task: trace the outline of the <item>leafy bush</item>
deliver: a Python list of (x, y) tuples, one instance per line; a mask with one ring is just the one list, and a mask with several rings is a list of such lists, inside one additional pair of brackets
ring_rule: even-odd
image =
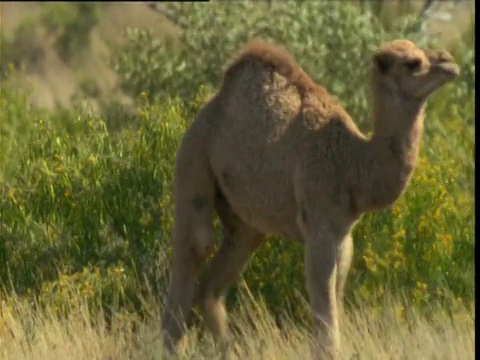
[(68, 61), (74, 56), (78, 56), (89, 44), (91, 31), (98, 21), (98, 4), (86, 2), (80, 2), (76, 3), (56, 3), (48, 4), (42, 18), (42, 23), (49, 33), (55, 36), (55, 44), (58, 52), (63, 60)]
[[(166, 247), (170, 240), (168, 228), (170, 221), (170, 186), (176, 145), (184, 127), (181, 111), (176, 104), (166, 102), (160, 105), (142, 105), (139, 118), (141, 125), (137, 130), (127, 129), (114, 136), (108, 132), (102, 119), (78, 109), (44, 117), (39, 113), (25, 111), (28, 107), (24, 96), (7, 87), (3, 90), (8, 106), (2, 106), (2, 116), (11, 130), (7, 137), (12, 144), (19, 138), (23, 146), (11, 146), (10, 156), (15, 155), (2, 169), (3, 181), (0, 208), (2, 223), (0, 257), (5, 265), (0, 268), (0, 279), (4, 286), (22, 294), (29, 289), (34, 292), (45, 286), (44, 282), (54, 281), (60, 274), (81, 272), (84, 267), (92, 264), (104, 270), (125, 262), (125, 273), (142, 282), (146, 276), (152, 279), (160, 247)], [(23, 118), (28, 125), (26, 131), (16, 132), (13, 125)]]
[(8, 73), (8, 66), (11, 64), (14, 68), (19, 69), (32, 70), (34, 66), (38, 66), (41, 64), (45, 54), (42, 41), (39, 32), (39, 28), (34, 18), (28, 18), (17, 26), (12, 36), (8, 37), (4, 36), (3, 32), (0, 33), (1, 40), (0, 45), (0, 57), (1, 59), (0, 68), (3, 77)]

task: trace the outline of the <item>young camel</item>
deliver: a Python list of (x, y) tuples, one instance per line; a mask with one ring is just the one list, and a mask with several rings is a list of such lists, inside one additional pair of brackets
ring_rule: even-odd
[[(201, 111), (186, 133), (178, 151), (175, 171), (175, 218), (171, 281), (163, 321), (165, 348), (171, 351), (182, 337), (191, 316), (191, 308), (196, 300), (208, 328), (217, 336), (224, 339), (228, 333), (223, 296), (224, 291), (241, 273), (248, 259), (261, 243), (266, 233), (279, 233), (304, 242), (307, 284), (313, 315), (319, 351), (335, 354), (339, 348), (338, 309), (342, 303), (343, 289), (352, 256), (352, 227), (361, 214), (389, 206), (400, 196), (407, 184), (417, 161), (423, 126), (423, 111), (426, 98), (434, 91), (457, 76), (460, 70), (448, 53), (422, 50), (408, 40), (395, 40), (384, 45), (374, 56), (372, 76), (374, 134), (371, 140), (362, 135), (348, 114), (323, 87), (316, 85), (285, 50), (261, 41), (251, 42), (226, 71), (220, 91)], [(210, 254), (214, 238), (212, 223), (215, 210), (223, 226), (223, 239), (205, 281), (195, 290), (197, 277), (202, 265)]]

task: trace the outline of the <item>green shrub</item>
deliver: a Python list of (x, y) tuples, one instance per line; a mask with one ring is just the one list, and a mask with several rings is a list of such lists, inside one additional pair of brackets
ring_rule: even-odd
[[(34, 112), (26, 113), (27, 105), (26, 98), (6, 86), (2, 100), (8, 101), (8, 106), (2, 106), (2, 117), (11, 128), (8, 138), (15, 156), (3, 173), (0, 213), (2, 218), (0, 257), (5, 265), (0, 268), (0, 281), (6, 288), (21, 293), (26, 291), (37, 292), (47, 283), (55, 280), (61, 274), (73, 274), (90, 265), (105, 269), (124, 262), (127, 274), (133, 277), (136, 285), (143, 283), (146, 276), (151, 283), (159, 272), (155, 265), (160, 250), (169, 246), (170, 238), (171, 184), (172, 170), (177, 142), (184, 129), (183, 117), (177, 104), (166, 101), (162, 104), (150, 105), (144, 102), (139, 111), (140, 127), (135, 129), (128, 128), (113, 135), (109, 133), (102, 119), (78, 109), (44, 117)], [(25, 131), (14, 127), (19, 115), (29, 122)], [(24, 147), (14, 146), (18, 139)], [(136, 289), (129, 288), (134, 295)]]
[(3, 30), (0, 34), (1, 39), (0, 48), (1, 61), (0, 64), (0, 71), (2, 72), (2, 76), (6, 76), (8, 72), (8, 66), (11, 65), (16, 69), (24, 69), (29, 71), (33, 70), (41, 64), (45, 56), (45, 52), (38, 25), (35, 18), (27, 18), (18, 25), (10, 37), (4, 35)]
[(74, 56), (78, 57), (89, 45), (91, 31), (98, 21), (98, 4), (86, 2), (79, 2), (77, 3), (52, 3), (47, 5), (42, 17), (42, 23), (49, 33), (55, 36), (55, 45), (58, 52), (62, 59), (69, 62)]

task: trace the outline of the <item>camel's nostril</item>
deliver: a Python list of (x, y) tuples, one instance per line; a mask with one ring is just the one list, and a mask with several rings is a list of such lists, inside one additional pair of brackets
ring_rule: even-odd
[(454, 59), (451, 54), (445, 51), (441, 51), (443, 52), (439, 52), (438, 57), (439, 61), (442, 62), (454, 62)]

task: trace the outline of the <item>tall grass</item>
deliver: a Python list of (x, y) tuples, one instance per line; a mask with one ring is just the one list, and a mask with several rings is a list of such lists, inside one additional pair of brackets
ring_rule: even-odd
[[(132, 313), (118, 313), (108, 324), (101, 314), (92, 313), (87, 303), (77, 297), (78, 307), (64, 316), (60, 316), (51, 308), (34, 311), (28, 302), (21, 298), (11, 298), (9, 302), (0, 303), (0, 359), (99, 359), (162, 359), (162, 346), (159, 328), (160, 318), (160, 308), (154, 308), (146, 320)], [(341, 359), (402, 359), (406, 360), (431, 359), (467, 360), (474, 358), (474, 320), (471, 313), (464, 310), (452, 318), (443, 313), (440, 308), (434, 309), (437, 314), (436, 319), (426, 319), (420, 312), (411, 311), (406, 322), (399, 316), (401, 309), (385, 300), (385, 304), (389, 311), (376, 312), (367, 307), (347, 314), (342, 320), (342, 344)], [(308, 327), (299, 325), (290, 319), (283, 320), (280, 328), (273, 317), (266, 309), (265, 303), (253, 299), (247, 288), (242, 288), (241, 304), (231, 315), (230, 325), (232, 330), (231, 342), (227, 350), (219, 348), (210, 335), (204, 333), (201, 327), (195, 327), (184, 340), (179, 349), (178, 359), (221, 359), (227, 351), (230, 359), (305, 359), (312, 343), (311, 331)]]

